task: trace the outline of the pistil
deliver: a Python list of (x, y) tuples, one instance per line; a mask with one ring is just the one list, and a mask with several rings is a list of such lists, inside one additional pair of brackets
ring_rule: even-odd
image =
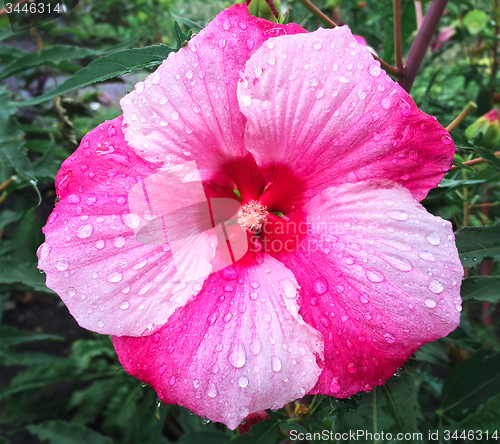
[(243, 228), (253, 233), (257, 233), (261, 228), (267, 221), (267, 216), (268, 214), (267, 207), (258, 203), (257, 201), (253, 200), (246, 204), (241, 207), (238, 213), (238, 218), (237, 223)]

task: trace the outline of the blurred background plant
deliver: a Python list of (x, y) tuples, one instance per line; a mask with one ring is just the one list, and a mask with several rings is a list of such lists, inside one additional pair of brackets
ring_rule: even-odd
[[(159, 65), (164, 58), (231, 3), (222, 1), (160, 0), (111, 0), (100, 2), (81, 0), (75, 8), (60, 18), (33, 29), (12, 34), (5, 10), (0, 15), (0, 443), (104, 444), (193, 443), (273, 443), (290, 441), (290, 430), (304, 432), (360, 430), (424, 434), (412, 436), (406, 442), (428, 442), (428, 431), (449, 432), (455, 443), (500, 438), (500, 345), (499, 334), (500, 270), (496, 261), (500, 258), (500, 171), (498, 125), (493, 118), (474, 121), (500, 103), (498, 60), (500, 6), (498, 0), (451, 0), (448, 4), (410, 94), (419, 107), (447, 126), (473, 101), (478, 109), (449, 127), (457, 147), (456, 165), (437, 188), (431, 191), (424, 203), (429, 211), (453, 222), (466, 275), (462, 288), (464, 307), (461, 325), (447, 337), (423, 346), (386, 385), (342, 401), (322, 396), (303, 398), (299, 407), (289, 405), (254, 426), (242, 436), (219, 424), (212, 424), (182, 408), (161, 404), (153, 390), (125, 373), (118, 362), (109, 338), (80, 329), (57, 296), (44, 286), (45, 278), (36, 268), (36, 250), (43, 240), (41, 230), (55, 203), (54, 179), (61, 164), (76, 148), (83, 135), (102, 122), (122, 114), (117, 100)], [(393, 2), (373, 0), (317, 0), (314, 4), (337, 24), (347, 23), (356, 35), (362, 36), (384, 61), (395, 66)], [(431, 1), (401, 0), (401, 51), (405, 59)], [(286, 17), (313, 32), (322, 23), (298, 0), (284, 0), (279, 6)], [(480, 431), (472, 435), (462, 431)]]

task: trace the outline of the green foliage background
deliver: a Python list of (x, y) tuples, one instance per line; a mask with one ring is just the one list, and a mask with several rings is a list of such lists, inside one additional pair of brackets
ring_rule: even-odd
[[(448, 432), (453, 442), (494, 441), (500, 438), (500, 272), (497, 262), (500, 258), (500, 162), (493, 154), (499, 147), (483, 147), (481, 138), (466, 140), (464, 129), (498, 102), (499, 79), (493, 68), (499, 39), (493, 0), (450, 0), (440, 26), (454, 26), (455, 35), (426, 57), (411, 94), (418, 106), (447, 126), (471, 100), (478, 104), (476, 115), (471, 115), (453, 131), (459, 164), (480, 156), (488, 160), (470, 169), (452, 170), (424, 202), (429, 211), (453, 222), (457, 233), (457, 243), (464, 266), (471, 267), (462, 287), (464, 310), (460, 326), (447, 337), (423, 346), (386, 385), (342, 401), (318, 395), (312, 401), (310, 415), (303, 419), (291, 418), (285, 409), (269, 413), (272, 419), (255, 424), (249, 433), (240, 436), (219, 424), (212, 424), (180, 407), (160, 404), (154, 391), (122, 371), (109, 338), (79, 329), (55, 294), (44, 286), (45, 278), (36, 268), (36, 250), (43, 241), (41, 229), (55, 204), (54, 178), (61, 164), (76, 148), (82, 136), (103, 121), (120, 115), (118, 99), (160, 64), (163, 59), (231, 3), (222, 1), (182, 0), (83, 0), (66, 16), (38, 27), (34, 36), (28, 31), (12, 34), (5, 14), (0, 16), (0, 443), (105, 444), (219, 443), (264, 444), (290, 441), (290, 431), (307, 432), (363, 430), (371, 432), (422, 433), (422, 440), (416, 434), (404, 442), (429, 442), (429, 431), (437, 432), (441, 443)], [(394, 64), (392, 1), (320, 0), (314, 3), (327, 14), (338, 14), (355, 34), (362, 35), (386, 62)], [(417, 31), (414, 1), (402, 0), (403, 51), (406, 56)], [(296, 0), (282, 1), (281, 7), (287, 16), (312, 32), (321, 24)], [(430, 2), (422, 2), (424, 11)]]

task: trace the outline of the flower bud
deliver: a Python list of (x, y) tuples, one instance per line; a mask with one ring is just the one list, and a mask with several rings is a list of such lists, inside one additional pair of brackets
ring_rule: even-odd
[(470, 140), (476, 139), (475, 138), (482, 133), (483, 137), (481, 143), (485, 148), (492, 149), (500, 144), (500, 122), (498, 109), (495, 108), (479, 118), (465, 130), (465, 136)]

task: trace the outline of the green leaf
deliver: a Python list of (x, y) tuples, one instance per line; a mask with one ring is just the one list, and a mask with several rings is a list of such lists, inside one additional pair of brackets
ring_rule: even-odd
[(481, 147), (473, 147), (474, 151), (480, 156), (487, 162), (492, 165), (498, 170), (500, 171), (500, 158), (496, 157), (493, 152)]
[(427, 112), (430, 96), (431, 90), (434, 83), (437, 77), (442, 70), (442, 68), (439, 68), (432, 76), (426, 89), (423, 99), (421, 109), (423, 112)]
[(26, 101), (15, 103), (15, 105), (22, 106), (29, 106), (38, 104), (70, 91), (119, 76), (135, 71), (160, 65), (165, 58), (175, 50), (165, 45), (162, 44), (143, 48), (129, 49), (105, 56), (95, 60), (72, 76), (67, 79), (60, 85), (54, 89), (38, 97)]
[[(400, 376), (390, 378), (383, 387), (376, 386), (371, 393), (363, 394), (358, 406), (355, 412), (346, 412), (344, 418), (345, 430), (364, 430), (372, 433), (381, 431), (390, 432), (408, 432), (417, 431), (417, 419), (421, 417), (420, 409), (417, 397), (417, 386), (413, 377), (406, 369)], [(374, 422), (374, 411), (375, 407), (377, 420)], [(376, 421), (377, 430), (373, 427)]]
[(456, 156), (453, 162), (453, 166), (454, 165), (460, 168), (460, 169), (464, 169), (472, 172), (475, 173), (475, 172), (474, 168), (471, 167), (462, 163), (456, 159)]
[(242, 435), (236, 437), (231, 440), (231, 444), (276, 444), (278, 437), (279, 426), (280, 422), (272, 420), (264, 420), (266, 421), (261, 421), (253, 425), (252, 426), (249, 432)]
[(51, 292), (45, 285), (45, 275), (38, 270), (36, 262), (22, 262), (15, 260), (2, 258), (0, 261), (0, 284), (7, 284), (20, 283), (39, 291)]
[(17, 221), (22, 217), (23, 213), (24, 212), (18, 212), (8, 209), (3, 209), (1, 213), (0, 214), (0, 230), (2, 229), (9, 224)]
[(180, 444), (201, 444), (199, 443), (208, 444), (224, 444), (229, 442), (229, 436), (223, 432), (211, 431), (199, 431), (195, 432), (190, 432), (183, 434), (180, 438), (178, 442)]
[(477, 276), (475, 277), (471, 277), (463, 280), (461, 288), (461, 294), (463, 301), (471, 301), (490, 302), (495, 304), (500, 303), (500, 276)]
[(172, 15), (174, 19), (190, 28), (193, 32), (197, 33), (200, 32), (203, 28), (203, 26), (188, 19), (182, 17), (178, 15), (173, 12), (171, 12)]
[(459, 230), (455, 234), (456, 244), (459, 252), (459, 256), (463, 266), (470, 267), (479, 264), (486, 256), (495, 259), (500, 259), (500, 226), (486, 226), (484, 227), (465, 227)]
[(48, 65), (53, 65), (57, 66), (60, 62), (77, 59), (81, 59), (90, 56), (94, 56), (98, 53), (92, 49), (66, 45), (62, 45), (58, 46), (54, 46), (31, 52), (25, 54), (6, 66), (0, 74), (0, 81), (16, 74), (39, 66)]
[(30, 162), (23, 142), (24, 134), (14, 116), (17, 109), (9, 104), (9, 96), (7, 92), (4, 88), (0, 87), (0, 162), (5, 162), (13, 168), (20, 175), (30, 181), (35, 181)]
[(483, 405), (481, 405), (477, 411), (472, 413), (459, 423), (445, 428), (449, 430), (460, 430), (458, 431), (467, 430), (481, 430), (483, 434), (487, 431), (491, 434), (500, 431), (500, 394), (496, 394), (488, 399)]
[(11, 61), (17, 59), (21, 57), (25, 54), (25, 51), (17, 47), (16, 47), (9, 45), (3, 45), (1, 46), (0, 47), (0, 59), (4, 60), (5, 61)]
[(449, 361), (446, 350), (446, 344), (442, 339), (437, 341), (431, 342), (424, 345), (418, 349), (415, 353), (415, 358), (420, 361), (426, 361), (431, 363), (440, 365), (449, 366)]
[(55, 335), (47, 334), (36, 333), (17, 329), (13, 327), (4, 326), (0, 325), (0, 348), (3, 348), (27, 342), (37, 341), (44, 340), (64, 340), (64, 338)]
[(52, 444), (112, 444), (115, 442), (110, 438), (102, 435), (80, 424), (66, 422), (66, 421), (57, 420), (55, 421), (48, 421), (40, 424), (30, 425), (26, 427), (31, 433), (39, 437), (41, 441), (47, 440)]
[(463, 362), (452, 370), (445, 381), (441, 403), (441, 412), (454, 411), (461, 411), (465, 408), (472, 412), (480, 405), (487, 401), (491, 395), (500, 394), (500, 373), (498, 370), (500, 367), (500, 355), (487, 359), (484, 352), (480, 352)]

